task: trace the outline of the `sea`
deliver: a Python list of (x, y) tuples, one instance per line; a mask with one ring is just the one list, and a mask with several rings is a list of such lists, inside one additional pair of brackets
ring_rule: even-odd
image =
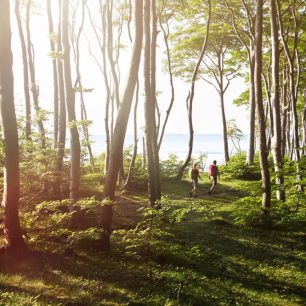
[[(205, 156), (202, 167), (207, 170), (212, 161), (216, 159), (218, 164), (224, 164), (224, 157), (223, 138), (222, 134), (195, 134), (193, 147), (192, 158), (196, 159), (204, 154)], [(163, 140), (160, 150), (160, 160), (166, 160), (170, 154), (175, 154), (179, 160), (185, 160), (188, 150), (189, 135), (185, 134), (165, 134)], [(93, 153), (98, 154), (105, 151), (105, 136), (101, 134), (102, 135), (91, 135)], [(133, 146), (133, 135), (126, 135), (124, 146), (126, 148)], [(247, 151), (247, 137), (245, 134), (240, 141), (240, 149), (243, 151)], [(229, 138), (229, 151), (230, 155), (234, 155), (237, 151)], [(138, 153), (143, 153), (142, 140), (142, 135), (139, 135), (138, 148)]]

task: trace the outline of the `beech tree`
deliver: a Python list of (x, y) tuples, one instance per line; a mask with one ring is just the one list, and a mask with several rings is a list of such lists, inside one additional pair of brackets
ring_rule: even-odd
[(53, 18), (52, 13), (51, 4), (51, 0), (47, 0), (47, 14), (48, 18), (49, 34), (50, 47), (52, 62), (53, 84), (53, 115), (54, 121), (53, 119), (54, 141), (54, 148), (58, 147), (57, 146), (58, 140), (58, 126), (59, 112), (58, 81), (57, 68), (55, 52), (55, 44), (56, 36), (54, 32)]
[(276, 0), (270, 0), (270, 17), (271, 31), (272, 53), (272, 86), (271, 99), (273, 118), (272, 152), (275, 172), (276, 194), (277, 200), (285, 200), (285, 193), (283, 187), (284, 181), (284, 177), (282, 172), (283, 168), (283, 161), (281, 149), (281, 123), (280, 104), (280, 100), (279, 69), (279, 60), (280, 56), (279, 43), (279, 39), (278, 35), (279, 31), (277, 21)]
[(249, 121), (249, 141), (247, 159), (247, 163), (251, 165), (254, 161), (255, 151), (255, 86), (255, 76), (254, 78), (255, 69), (255, 5), (254, 1), (241, 0), (239, 5), (236, 2), (224, 0), (226, 7), (230, 10), (231, 14), (231, 24), (234, 30), (237, 37), (240, 41), (244, 47), (247, 52), (248, 58), (249, 74), (248, 72), (249, 86), (248, 90), (249, 102), (249, 112), (250, 116)]
[(14, 102), (14, 79), (12, 65), (13, 67), (13, 59), (11, 47), (10, 3), (8, 0), (2, 0), (0, 3), (0, 88), (0, 101), (1, 123), (4, 145), (4, 164), (3, 195), (2, 202), (3, 212), (4, 234), (5, 240), (3, 248), (5, 250), (23, 256), (27, 249), (25, 242), (22, 237), (18, 214), (20, 181), (19, 183), (19, 155), (18, 136)]
[(24, 33), (21, 16), (20, 15), (20, 2), (21, 1), (17, 0), (15, 2), (15, 12), (17, 23), (19, 35), (22, 54), (23, 66), (23, 84), (25, 103), (25, 135), (27, 140), (30, 140), (31, 128), (31, 108), (30, 93), (29, 74), (29, 70), (27, 54), (26, 42), (25, 40)]
[(78, 195), (80, 176), (80, 146), (79, 135), (77, 127), (75, 109), (75, 93), (72, 84), (70, 56), (69, 29), (69, 0), (64, 0), (66, 1), (62, 1), (62, 12), (61, 21), (62, 41), (63, 49), (64, 71), (65, 95), (67, 114), (69, 127), (70, 131), (71, 147), (70, 172), (70, 200), (73, 202), (78, 199)]
[(62, 0), (59, 0), (58, 3), (59, 13), (59, 17), (57, 35), (57, 48), (56, 57), (57, 71), (58, 89), (59, 97), (58, 95), (59, 103), (58, 134), (58, 139), (56, 156), (55, 173), (54, 185), (53, 189), (56, 197), (61, 198), (62, 193), (61, 190), (61, 184), (63, 165), (66, 137), (66, 105), (65, 94), (64, 73), (62, 57), (63, 57), (62, 46), (62, 31), (61, 27), (62, 11)]
[(186, 101), (186, 105), (188, 114), (189, 132), (189, 146), (187, 156), (183, 164), (180, 168), (177, 175), (177, 179), (181, 179), (183, 175), (184, 171), (188, 165), (190, 161), (193, 147), (193, 139), (194, 135), (193, 124), (193, 102), (195, 90), (195, 83), (198, 76), (199, 69), (206, 50), (209, 34), (209, 30), (211, 14), (211, 4), (210, 0), (207, 1), (208, 9), (205, 34), (202, 47), (198, 58), (195, 66), (193, 72), (191, 80), (191, 85)]
[[(143, 1), (141, 0), (135, 2), (134, 9), (135, 37), (133, 41), (133, 47), (129, 72), (129, 76), (127, 82), (117, 115), (113, 137), (110, 151), (109, 170), (106, 175), (104, 190), (104, 195), (112, 200), (114, 200), (115, 195), (116, 183), (121, 163), (124, 140), (134, 92), (138, 77), (138, 72), (140, 63), (142, 39), (143, 35)], [(109, 248), (109, 237), (111, 233), (112, 217), (112, 205), (106, 205), (104, 213), (104, 218), (103, 227), (105, 231), (105, 246)]]
[(263, 22), (263, 0), (257, 0), (255, 30), (256, 28), (255, 45), (255, 98), (257, 109), (257, 121), (259, 136), (259, 146), (260, 164), (262, 183), (262, 206), (266, 214), (269, 214), (270, 205), (271, 201), (271, 187), (269, 170), (268, 163), (268, 155), (266, 143), (265, 124), (265, 120), (263, 104), (262, 93), (262, 44)]
[[(36, 119), (39, 133), (40, 137), (40, 141), (41, 149), (43, 150), (43, 154), (45, 155), (46, 145), (46, 134), (44, 124), (44, 115), (42, 110), (39, 104), (39, 85), (37, 84), (36, 75), (34, 49), (31, 39), (30, 21), (30, 17), (32, 5), (32, 0), (28, 0), (26, 7), (26, 21), (27, 51), (29, 68), (30, 78), (31, 83), (30, 84), (30, 90), (31, 90), (34, 107), (36, 114)], [(46, 188), (45, 184), (43, 184), (43, 190)]]

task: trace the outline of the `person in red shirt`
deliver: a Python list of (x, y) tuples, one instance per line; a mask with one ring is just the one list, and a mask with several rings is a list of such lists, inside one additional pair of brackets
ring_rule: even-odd
[(214, 160), (212, 165), (209, 166), (208, 176), (211, 181), (212, 185), (208, 193), (210, 196), (214, 190), (216, 185), (217, 185), (217, 179), (219, 176), (219, 172), (216, 159)]
[(190, 197), (197, 197), (196, 190), (198, 186), (198, 179), (201, 179), (199, 172), (199, 170), (197, 168), (197, 164), (193, 164), (193, 167), (190, 172), (190, 176), (191, 182), (193, 189), (189, 192)]

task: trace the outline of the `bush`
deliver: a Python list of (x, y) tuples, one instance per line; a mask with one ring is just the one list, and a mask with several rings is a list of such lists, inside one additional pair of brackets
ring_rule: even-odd
[(239, 152), (231, 157), (227, 165), (224, 165), (220, 166), (220, 171), (224, 174), (236, 179), (249, 180), (260, 180), (261, 178), (260, 168), (258, 155), (256, 155), (254, 162), (251, 166), (246, 163), (246, 153), (244, 152)]

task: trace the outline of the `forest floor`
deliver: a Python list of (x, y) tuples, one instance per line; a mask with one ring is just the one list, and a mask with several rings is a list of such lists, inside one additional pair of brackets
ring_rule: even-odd
[(302, 228), (273, 228), (268, 230), (249, 228), (233, 224), (231, 213), (234, 207), (234, 202), (245, 194), (239, 187), (240, 181), (220, 181), (217, 194), (208, 197), (208, 179), (200, 185), (199, 197), (194, 199), (187, 197), (191, 185), (186, 181), (164, 180), (162, 186), (165, 197), (165, 207), (158, 211), (146, 209), (146, 191), (120, 195), (114, 214), (114, 231), (111, 238), (112, 246), (111, 251), (102, 251), (99, 245), (99, 210), (93, 200), (84, 201), (77, 217), (73, 216), (57, 203), (44, 203), (39, 205), (34, 212), (29, 212), (23, 217), (28, 228), (30, 255), (23, 259), (16, 259), (2, 255), (0, 259), (0, 305), (287, 305), (306, 305), (306, 283), (305, 270), (306, 266), (305, 233)]

